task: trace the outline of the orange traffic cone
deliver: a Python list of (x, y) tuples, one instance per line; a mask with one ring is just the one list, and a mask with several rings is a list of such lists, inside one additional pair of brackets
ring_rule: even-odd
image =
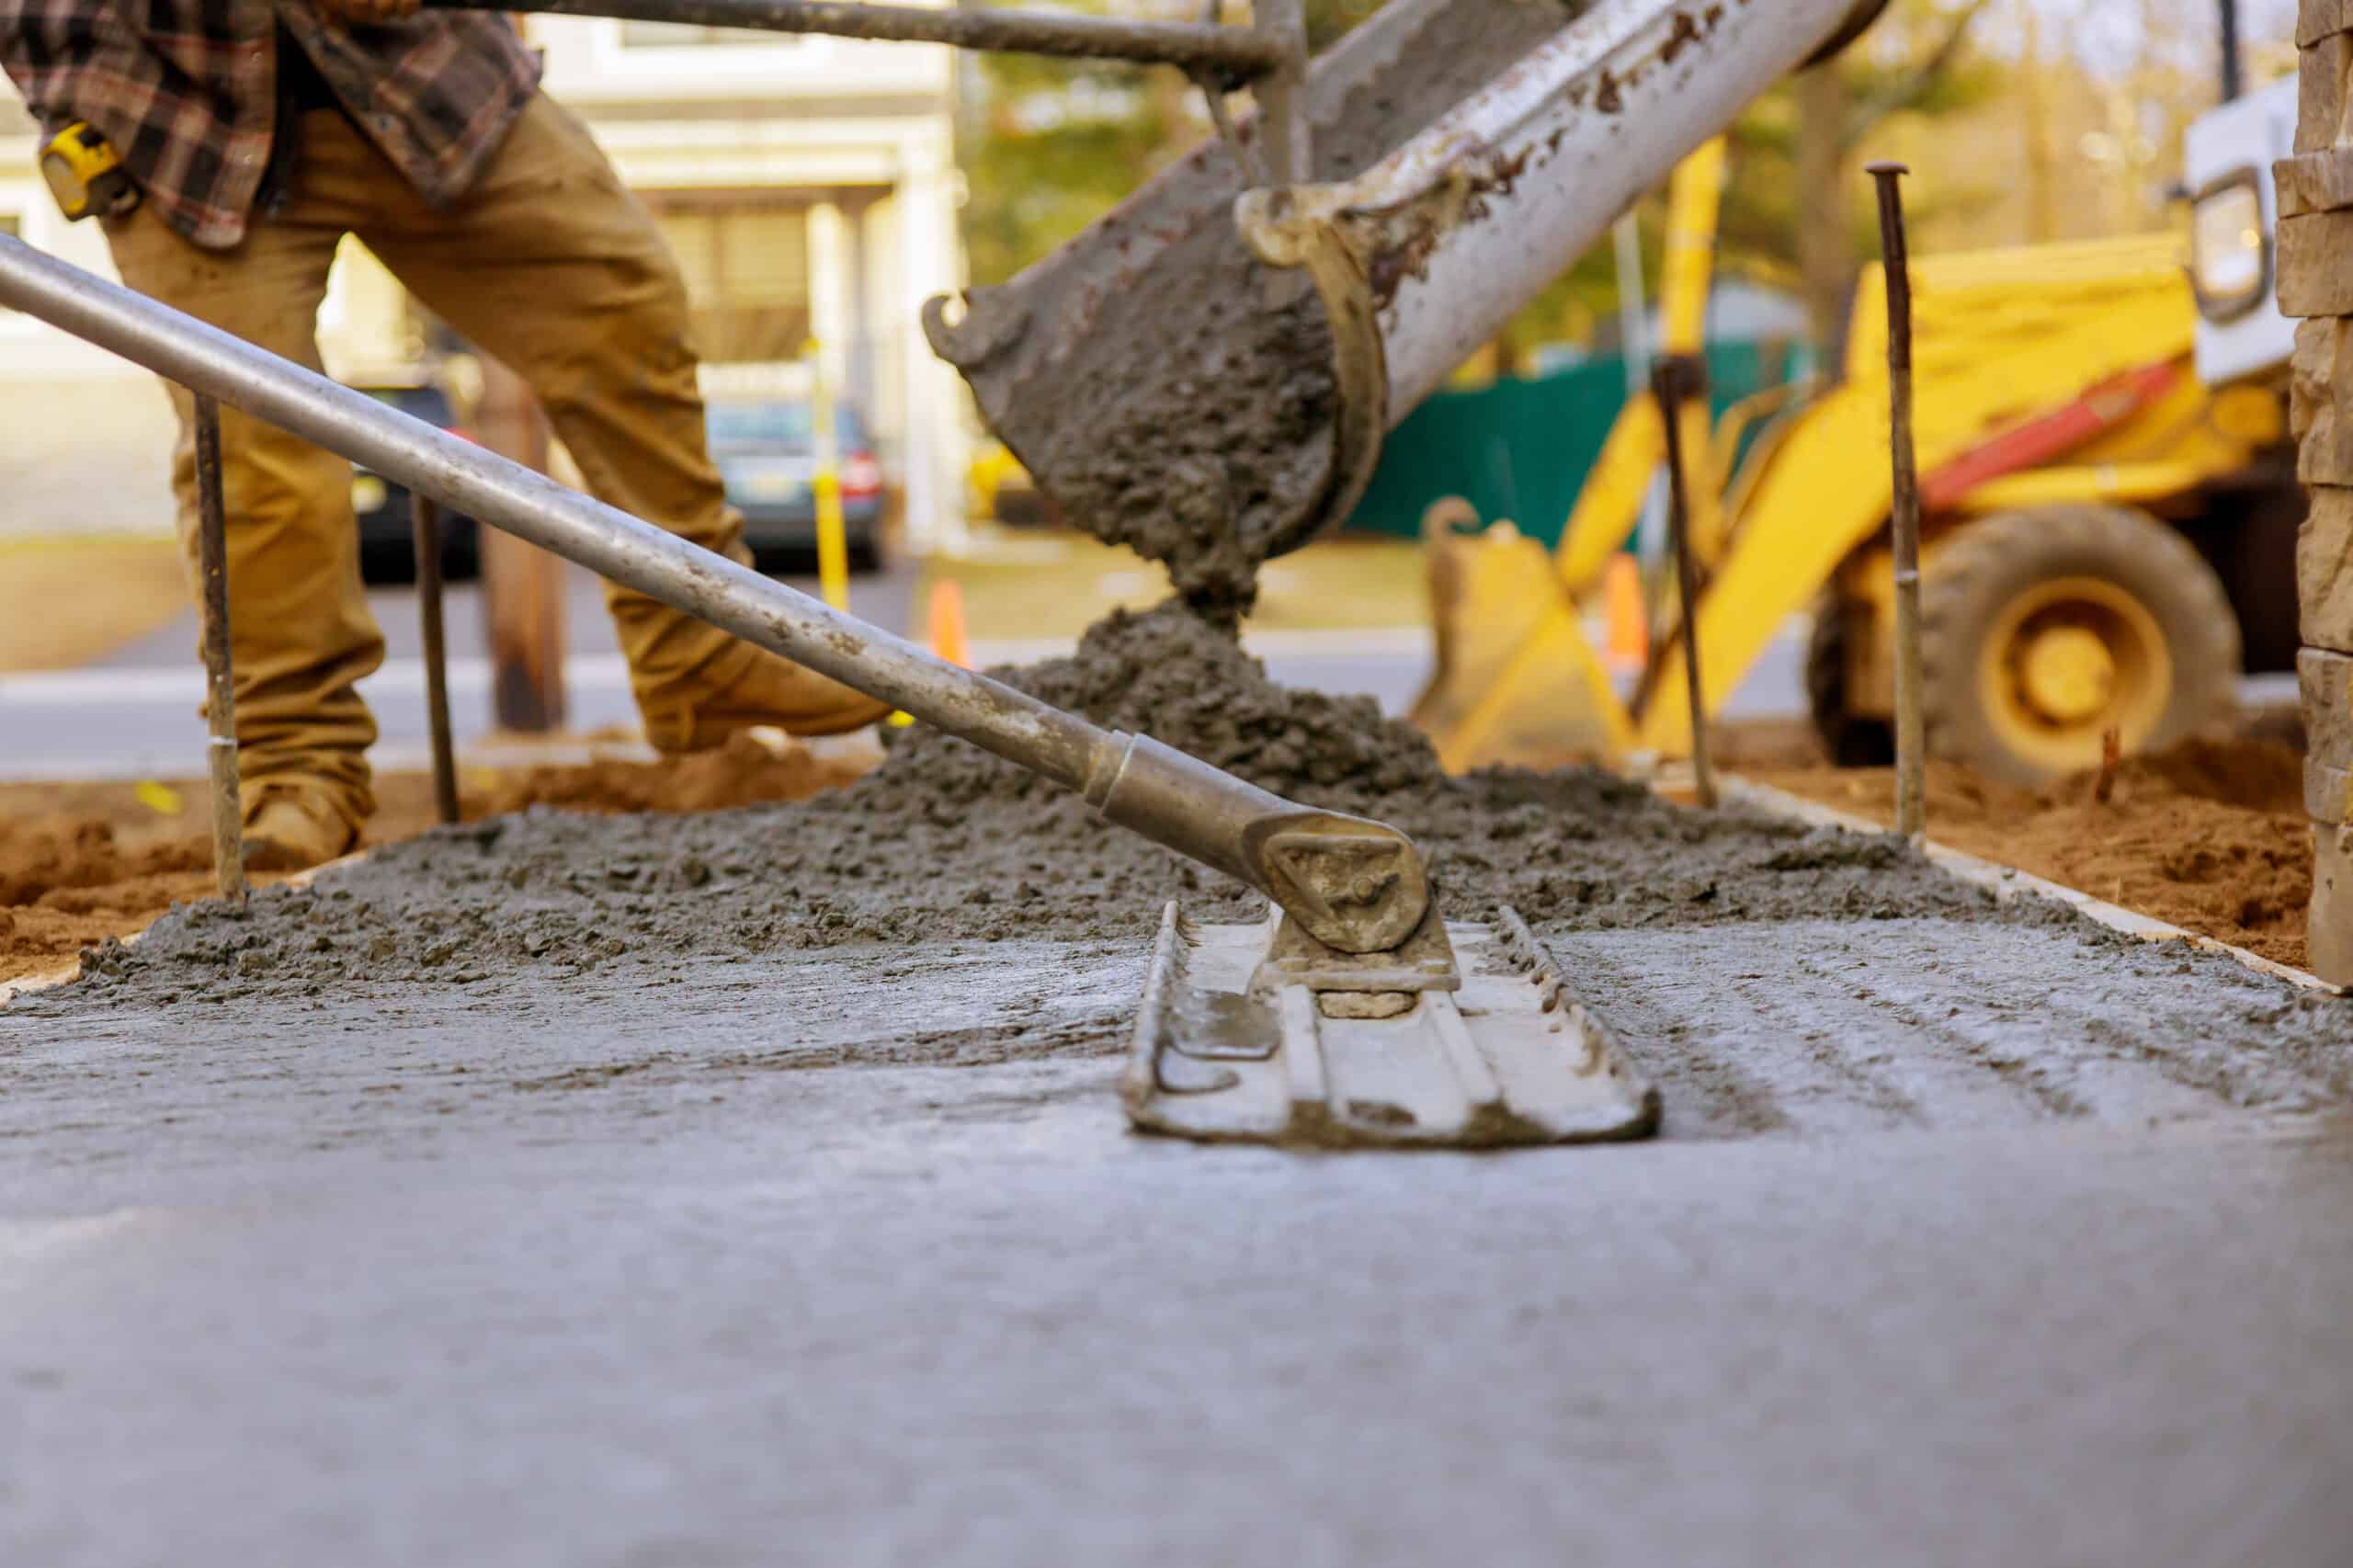
[(942, 578), (932, 585), (928, 607), (928, 639), (931, 651), (941, 659), (963, 668), (972, 668), (972, 664), (961, 585), (952, 578)]
[(1610, 557), (1603, 579), (1606, 622), (1606, 662), (1614, 674), (1628, 675), (1640, 673), (1647, 665), (1649, 634), (1639, 562), (1631, 553), (1621, 551)]

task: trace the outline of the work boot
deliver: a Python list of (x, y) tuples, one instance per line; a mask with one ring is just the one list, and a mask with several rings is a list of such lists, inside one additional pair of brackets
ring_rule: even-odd
[(649, 743), (661, 751), (673, 754), (710, 750), (723, 744), (731, 736), (756, 728), (772, 727), (800, 737), (840, 734), (878, 722), (893, 710), (891, 706), (766, 651), (745, 647), (746, 658), (713, 689), (672, 701), (640, 699)]
[(246, 808), (244, 833), (244, 855), (247, 869), (261, 871), (294, 871), (320, 865), (348, 853), (357, 844), (358, 831), (324, 791), (272, 787), (263, 790)]

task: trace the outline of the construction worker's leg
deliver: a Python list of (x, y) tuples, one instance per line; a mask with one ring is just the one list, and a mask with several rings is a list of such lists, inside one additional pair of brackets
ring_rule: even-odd
[[(625, 187), (579, 121), (541, 96), (521, 116), (477, 188), (449, 215), (398, 210), (360, 233), (420, 299), (529, 382), (593, 492), (605, 502), (743, 562), (742, 530), (707, 450), (683, 279), (650, 214)], [(833, 733), (873, 722), (888, 709), (623, 586), (608, 585), (608, 596), (650, 739), (670, 751), (714, 744), (737, 727), (767, 722), (802, 733)]]
[[(344, 460), (224, 405), (221, 410), (229, 594), (240, 767), (249, 823), (271, 798), (295, 796), (320, 824), (314, 852), (341, 853), (374, 808), (365, 752), (378, 732), (355, 684), (381, 663), (384, 643), (366, 605), (359, 574), (349, 466)], [(258, 220), (243, 245), (224, 254), (197, 249), (144, 206), (108, 227), (118, 271), (130, 287), (290, 359), (318, 369), (314, 324), (338, 236), (317, 228)], [(197, 583), (198, 524), (191, 394), (167, 381), (181, 427), (172, 468), (178, 528), (192, 589)]]

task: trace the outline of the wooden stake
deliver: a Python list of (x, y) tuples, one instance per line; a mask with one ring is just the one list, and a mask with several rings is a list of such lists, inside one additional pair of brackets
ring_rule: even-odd
[(421, 630), (424, 652), (434, 790), (438, 821), (449, 825), (460, 820), (448, 693), (441, 567), (441, 534), (438, 506), (429, 498), (412, 493), (412, 518)]
[[(502, 729), (521, 733), (548, 733), (562, 729), (565, 712), (563, 574), (558, 558), (498, 528), (478, 529), (486, 631), (493, 669), (493, 698), (495, 721)], [(482, 398), (473, 422), (482, 443), (488, 450), (545, 473), (549, 464), (551, 434), (527, 383), (505, 366), (484, 358)]]

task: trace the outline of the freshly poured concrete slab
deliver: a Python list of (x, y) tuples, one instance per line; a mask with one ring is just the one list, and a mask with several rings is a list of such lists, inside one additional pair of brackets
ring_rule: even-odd
[[(0, 1562), (75, 1564), (1002, 1562), (1584, 1561), (2222, 1561), (2333, 1564), (2347, 1536), (2353, 1392), (2353, 1146), (2322, 1056), (2228, 1052), (2188, 1030), (2226, 982), (2244, 1008), (2278, 999), (2229, 965), (2041, 932), (2037, 960), (1998, 928), (1929, 921), (1554, 936), (1667, 1095), (1663, 1142), (1498, 1154), (1327, 1155), (1199, 1146), (1130, 1134), (1112, 1092), (1142, 956), (1126, 944), (947, 942), (919, 954), (871, 945), (683, 965), (617, 963), (523, 997), (460, 983), (102, 1012), (33, 998), (0, 1018)], [(2069, 983), (2052, 1005), (2012, 1008), (1970, 978), (1994, 961)], [(2043, 1082), (1975, 1046), (1990, 1035), (2053, 1067)], [(2143, 999), (2108, 1030), (2081, 1022), (2109, 994)], [(1757, 979), (1773, 954), (1797, 956), (1787, 985)]]

